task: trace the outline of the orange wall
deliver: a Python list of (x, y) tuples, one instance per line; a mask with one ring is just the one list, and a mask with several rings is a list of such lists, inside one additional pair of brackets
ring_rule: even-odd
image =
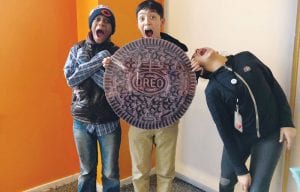
[(19, 191), (70, 175), (78, 172), (78, 162), (72, 134), (70, 114), (69, 110), (70, 102), (70, 90), (66, 85), (62, 70), (70, 47), (77, 39), (76, 16), (76, 6), (73, 0), (51, 0), (47, 1), (33, 0), (20, 1), (16, 0), (8, 0), (0, 2), (0, 28), (0, 63), (1, 67), (0, 74), (0, 169), (0, 191), (7, 192)]
[(98, 0), (76, 0), (77, 10), (77, 30), (78, 40), (80, 40), (86, 38), (86, 36), (89, 30), (88, 25), (88, 17), (91, 10), (98, 5)]

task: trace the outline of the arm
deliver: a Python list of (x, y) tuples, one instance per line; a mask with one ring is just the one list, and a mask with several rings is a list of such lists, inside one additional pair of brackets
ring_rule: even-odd
[[(77, 60), (79, 64), (81, 64), (90, 61), (92, 53), (92, 49), (91, 46), (87, 45), (82, 47), (78, 50), (78, 53)], [(104, 63), (103, 66), (101, 66), (99, 70), (94, 73), (91, 77), (96, 84), (103, 89), (104, 89), (103, 85), (104, 69)], [(105, 57), (102, 61), (102, 63), (103, 63), (106, 58)]]
[(102, 66), (102, 62), (103, 58), (110, 56), (110, 53), (106, 50), (100, 52), (95, 55), (90, 61), (81, 63), (82, 64), (78, 63), (78, 58), (81, 58), (78, 54), (78, 49), (75, 47), (73, 47), (70, 52), (65, 65), (64, 69), (64, 73), (67, 80), (69, 87), (73, 87), (78, 85), (86, 79), (90, 77), (95, 74), (95, 72), (99, 71), (100, 67)]
[(103, 68), (102, 70), (102, 66), (99, 70), (94, 73), (91, 77), (96, 84), (103, 89), (104, 89), (103, 83), (104, 73), (105, 72)]
[(291, 108), (290, 107), (288, 101), (284, 92), (279, 84), (273, 75), (270, 69), (254, 55), (250, 53), (250, 54), (254, 59), (254, 60), (262, 71), (276, 99), (278, 105), (277, 105), (279, 109), (279, 121), (281, 129), (280, 130), (280, 137), (279, 142), (283, 142), (286, 141), (287, 143), (287, 149), (290, 149), (293, 142), (296, 136), (296, 130), (292, 120)]
[(261, 61), (254, 55), (251, 53), (249, 53), (250, 55), (253, 59), (264, 75), (264, 76), (270, 87), (276, 99), (278, 108), (279, 110), (279, 118), (280, 127), (294, 127), (294, 123), (293, 125), (291, 110), (288, 101), (284, 92), (279, 84), (273, 75), (270, 69)]
[(111, 62), (111, 57), (107, 57), (103, 59), (102, 62), (103, 66), (101, 67), (99, 71), (95, 72), (95, 74), (91, 77), (97, 85), (103, 89), (104, 89), (103, 81), (104, 75), (105, 70), (104, 70)]
[(220, 136), (223, 142), (225, 148), (234, 167), (235, 173), (238, 175), (243, 175), (248, 173), (249, 172), (246, 166), (245, 165), (245, 160), (242, 153), (239, 149), (238, 145), (234, 137), (234, 130), (235, 132), (233, 121), (233, 117), (229, 117), (231, 116), (229, 115), (233, 113), (228, 113), (228, 108), (227, 110), (226, 105), (227, 104), (222, 101), (222, 97), (220, 93), (214, 89), (208, 86), (205, 91), (207, 104), (214, 121), (217, 127)]

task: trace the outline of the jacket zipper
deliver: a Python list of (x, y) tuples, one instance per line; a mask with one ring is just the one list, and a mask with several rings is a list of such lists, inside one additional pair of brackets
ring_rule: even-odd
[(256, 129), (257, 137), (259, 138), (262, 136), (260, 135), (259, 120), (258, 111), (256, 101), (254, 97), (253, 93), (250, 88), (246, 81), (245, 81), (243, 77), (242, 77), (237, 73), (235, 72), (230, 68), (226, 66), (225, 67), (226, 69), (232, 72), (244, 83), (247, 88), (249, 92), (254, 105), (255, 112), (256, 122)]

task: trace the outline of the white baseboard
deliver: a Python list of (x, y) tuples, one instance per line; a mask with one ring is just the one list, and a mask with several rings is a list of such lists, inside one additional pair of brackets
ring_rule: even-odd
[(177, 172), (176, 173), (176, 177), (182, 180), (195, 186), (205, 191), (210, 192), (217, 192), (217, 191), (209, 187), (208, 186), (201, 183), (192, 179), (191, 179), (184, 175)]
[(33, 188), (23, 191), (24, 192), (36, 192), (47, 191), (53, 188), (55, 189), (56, 188), (73, 182), (77, 180), (79, 175), (79, 173), (66, 177), (50, 182)]

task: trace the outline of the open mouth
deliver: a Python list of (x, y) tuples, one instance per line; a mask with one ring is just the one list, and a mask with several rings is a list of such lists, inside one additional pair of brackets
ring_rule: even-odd
[(197, 52), (200, 56), (202, 56), (206, 53), (207, 49), (203, 48), (202, 49), (198, 49)]
[(153, 32), (150, 28), (149, 30), (145, 30), (145, 35), (148, 37), (152, 37), (153, 36)]
[(97, 31), (96, 29), (96, 34), (98, 38), (103, 36), (104, 35), (104, 31), (100, 29), (98, 29)]

